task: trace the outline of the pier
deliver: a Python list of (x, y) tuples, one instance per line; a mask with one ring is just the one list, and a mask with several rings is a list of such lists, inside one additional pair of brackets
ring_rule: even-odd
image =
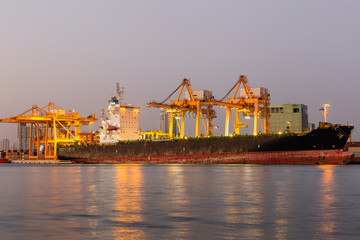
[(55, 160), (12, 160), (11, 163), (16, 164), (69, 164), (73, 163), (71, 161)]

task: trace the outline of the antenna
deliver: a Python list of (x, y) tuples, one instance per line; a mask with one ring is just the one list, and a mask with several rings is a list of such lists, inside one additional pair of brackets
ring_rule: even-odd
[(120, 87), (120, 85), (117, 81), (116, 86), (118, 96), (119, 106), (121, 106), (121, 101), (123, 100), (124, 88), (125, 87)]

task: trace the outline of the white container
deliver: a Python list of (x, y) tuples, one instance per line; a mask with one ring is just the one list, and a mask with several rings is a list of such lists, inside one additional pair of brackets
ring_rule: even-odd
[[(267, 88), (259, 87), (255, 87), (257, 88), (249, 88), (249, 90), (251, 93), (252, 97), (261, 98), (265, 98), (267, 96), (268, 92)], [(240, 91), (240, 97), (248, 98), (246, 97), (248, 97), (244, 88), (241, 88)]]
[[(205, 90), (193, 90), (192, 93), (195, 100), (209, 100), (213, 97), (212, 92), (213, 91)], [(189, 91), (185, 91), (185, 97), (187, 100), (191, 100), (190, 96), (188, 92)]]

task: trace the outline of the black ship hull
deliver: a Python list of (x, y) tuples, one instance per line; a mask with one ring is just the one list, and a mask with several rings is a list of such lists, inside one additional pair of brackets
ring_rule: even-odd
[[(307, 164), (306, 159), (309, 159), (308, 164), (317, 164), (317, 159), (328, 155), (329, 161), (321, 161), (321, 164), (343, 164), (349, 162), (352, 154), (343, 154), (342, 151), (351, 133), (353, 126), (333, 125), (329, 124), (303, 135), (293, 135), (289, 134), (277, 135), (269, 135), (263, 134), (255, 136), (216, 137), (195, 139), (189, 140), (179, 140), (158, 142), (122, 143), (115, 145), (76, 147), (60, 148), (58, 151), (58, 158), (75, 162), (92, 163), (204, 163), (246, 163), (271, 164), (270, 155), (274, 160), (274, 164), (283, 164), (275, 160), (282, 156), (291, 164), (298, 164), (288, 160), (294, 158), (301, 159), (301, 164)], [(209, 162), (208, 159), (217, 159)], [(157, 159), (155, 162), (150, 159)], [(173, 162), (168, 160), (173, 158)]]

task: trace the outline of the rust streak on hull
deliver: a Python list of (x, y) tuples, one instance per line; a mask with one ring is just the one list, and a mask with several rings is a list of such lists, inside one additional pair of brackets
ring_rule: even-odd
[(255, 152), (237, 153), (226, 153), (204, 154), (176, 155), (142, 156), (144, 157), (122, 157), (100, 158), (77, 159), (71, 160), (75, 163), (106, 164), (282, 164), (305, 165), (325, 164), (336, 165), (341, 165), (348, 164), (352, 159), (354, 155), (353, 153), (336, 149), (338, 150), (316, 150), (294, 151)]

